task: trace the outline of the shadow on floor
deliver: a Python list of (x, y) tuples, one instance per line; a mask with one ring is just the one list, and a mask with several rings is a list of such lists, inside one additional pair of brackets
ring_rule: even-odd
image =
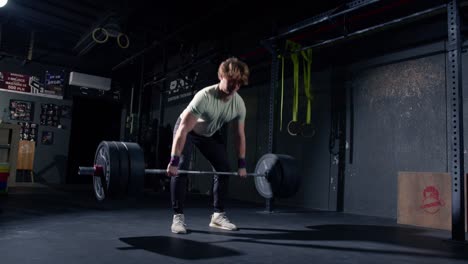
[(15, 222), (18, 220), (37, 219), (41, 217), (49, 217), (55, 215), (60, 215), (93, 212), (115, 212), (138, 208), (168, 208), (167, 204), (170, 199), (167, 194), (163, 194), (156, 197), (144, 198), (134, 198), (106, 200), (105, 202), (97, 202), (93, 192), (92, 186), (76, 187), (77, 189), (71, 189), (75, 187), (65, 188), (60, 186), (53, 187), (43, 185), (46, 187), (13, 187), (8, 195), (0, 196), (0, 212), (2, 223)]
[[(411, 256), (419, 256), (441, 258), (468, 259), (468, 243), (456, 243), (436, 237), (423, 234), (428, 231), (420, 229), (395, 226), (361, 225), (348, 225), (323, 225), (307, 226), (308, 230), (263, 229), (261, 228), (241, 228), (242, 231), (254, 231), (254, 233), (214, 231), (194, 230), (190, 230), (193, 233), (216, 235), (232, 238), (221, 242), (239, 242), (269, 245), (324, 249), (383, 254), (392, 254)], [(349, 247), (349, 243), (343, 244), (333, 243), (337, 241), (346, 242), (356, 242)], [(325, 241), (323, 245), (313, 243), (318, 241)], [(366, 244), (366, 242), (373, 243), (372, 245)], [(307, 243), (300, 243), (302, 240)]]
[(207, 259), (242, 255), (240, 252), (223, 247), (187, 239), (163, 236), (152, 236), (148, 237), (134, 237), (120, 238), (121, 241), (130, 245), (130, 247), (118, 248), (121, 250), (131, 250), (140, 249), (171, 257), (189, 260)]

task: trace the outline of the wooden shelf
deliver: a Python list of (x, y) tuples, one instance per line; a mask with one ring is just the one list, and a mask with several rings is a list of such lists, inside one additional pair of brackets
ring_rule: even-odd
[(18, 155), (18, 149), (20, 138), (20, 126), (16, 124), (12, 124), (0, 123), (0, 162), (9, 164), (10, 170), (8, 181), (8, 186), (10, 187), (15, 186), (16, 180), (16, 170)]

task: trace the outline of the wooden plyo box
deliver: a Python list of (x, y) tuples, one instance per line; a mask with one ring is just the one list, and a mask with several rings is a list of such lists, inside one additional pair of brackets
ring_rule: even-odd
[(18, 170), (33, 170), (34, 161), (35, 147), (35, 142), (31, 141), (24, 140), (20, 140), (19, 143), (17, 167)]
[[(421, 172), (399, 172), (398, 179), (398, 202), (397, 223), (401, 224), (440, 229), (447, 230), (451, 230), (452, 222), (452, 203), (451, 176), (447, 173)], [(466, 212), (466, 174), (465, 177), (465, 220), (467, 219)]]

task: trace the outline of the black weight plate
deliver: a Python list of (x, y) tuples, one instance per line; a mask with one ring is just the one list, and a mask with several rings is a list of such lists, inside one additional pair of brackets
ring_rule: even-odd
[(290, 197), (298, 191), (301, 181), (301, 176), (298, 172), (298, 168), (296, 160), (290, 156), (282, 154), (273, 154), (269, 153), (262, 156), (257, 163), (255, 171), (258, 174), (267, 173), (266, 178), (260, 177), (255, 177), (255, 185), (257, 190), (262, 197), (267, 198), (277, 197), (284, 198)]
[(103, 170), (103, 181), (100, 176), (94, 176), (93, 183), (94, 191), (97, 201), (103, 201), (107, 198), (111, 197), (118, 192), (119, 188), (119, 174), (120, 170), (119, 159), (119, 154), (118, 150), (116, 146), (110, 142), (102, 141), (98, 146), (95, 154), (95, 158), (94, 165), (102, 166)]
[(282, 176), (280, 186), (280, 188), (276, 188), (274, 193), (275, 197), (286, 198), (290, 197), (297, 193), (301, 183), (301, 174), (299, 173), (298, 166), (296, 159), (291, 156), (282, 154), (274, 154), (277, 156), (282, 172)]
[(125, 196), (127, 194), (128, 190), (128, 184), (130, 169), (129, 158), (128, 151), (125, 145), (121, 142), (115, 142), (111, 142), (116, 145), (118, 149), (120, 160), (119, 158), (120, 164), (120, 175), (119, 179), (120, 183), (119, 188), (119, 195)]
[(277, 187), (281, 181), (281, 171), (278, 167), (277, 157), (273, 154), (264, 154), (259, 160), (256, 165), (255, 172), (257, 174), (263, 174), (267, 173), (267, 177), (255, 177), (255, 186), (259, 194), (263, 197), (268, 199), (273, 197), (273, 193), (275, 192), (274, 187), (275, 186)]
[(144, 187), (145, 171), (145, 165), (144, 156), (143, 152), (141, 148), (137, 143), (129, 142), (121, 142), (127, 149), (128, 152), (129, 164), (130, 165), (128, 183), (128, 193), (133, 196), (139, 196), (143, 194)]

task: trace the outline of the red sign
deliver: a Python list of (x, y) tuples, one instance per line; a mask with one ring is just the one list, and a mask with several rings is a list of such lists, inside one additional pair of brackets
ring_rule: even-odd
[(424, 189), (423, 194), (423, 201), (421, 206), (419, 207), (422, 209), (426, 212), (432, 214), (438, 213), (437, 212), (441, 209), (439, 208), (445, 205), (444, 201), (440, 198), (439, 190), (434, 186), (429, 186)]
[(12, 91), (22, 92), (29, 93), (31, 92), (31, 87), (29, 83), (30, 78), (31, 77), (26, 75), (7, 72), (0, 72), (0, 89), (4, 89)]

